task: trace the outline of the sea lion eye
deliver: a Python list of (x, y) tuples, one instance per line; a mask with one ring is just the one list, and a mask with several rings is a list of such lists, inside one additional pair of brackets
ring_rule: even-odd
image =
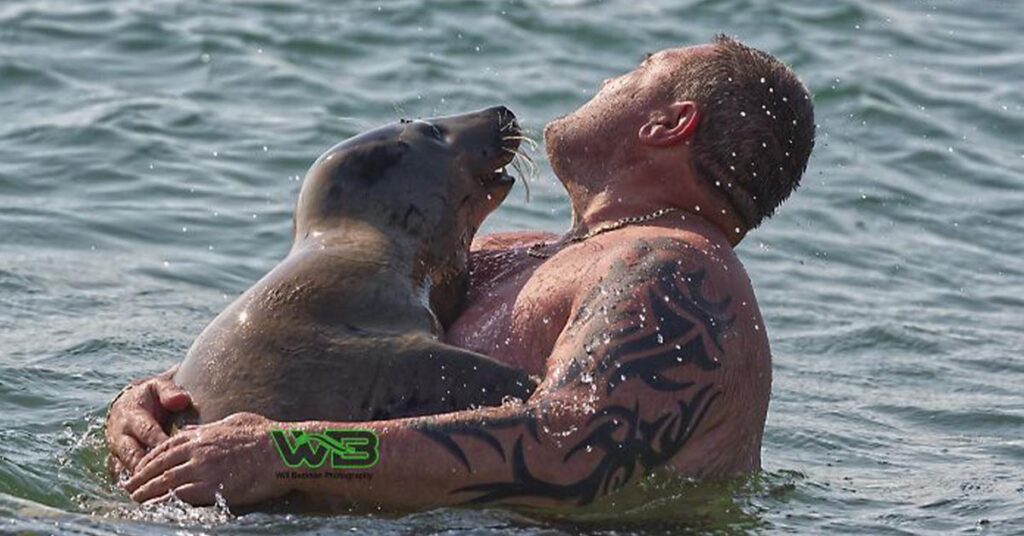
[(442, 142), (446, 141), (445, 138), (444, 133), (441, 128), (433, 124), (425, 122), (420, 122), (421, 132), (426, 136)]

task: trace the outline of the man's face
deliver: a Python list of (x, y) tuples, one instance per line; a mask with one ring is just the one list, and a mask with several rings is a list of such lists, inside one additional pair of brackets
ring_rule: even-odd
[(611, 165), (627, 163), (636, 153), (638, 129), (649, 119), (651, 114), (674, 100), (673, 89), (677, 82), (676, 75), (683, 63), (695, 55), (711, 51), (711, 44), (691, 47), (664, 50), (647, 56), (636, 69), (620, 76), (603, 81), (594, 97), (575, 111), (552, 121), (545, 127), (544, 134), (547, 153), (556, 175), (568, 179), (592, 172), (586, 167), (597, 158), (596, 167), (606, 169)]

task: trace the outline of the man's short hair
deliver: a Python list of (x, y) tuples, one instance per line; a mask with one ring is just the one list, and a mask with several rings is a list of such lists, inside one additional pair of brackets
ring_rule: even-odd
[(775, 210), (798, 186), (814, 144), (815, 123), (810, 94), (791, 69), (770, 54), (747, 46), (733, 38), (721, 34), (714, 37), (712, 53), (697, 57), (682, 68), (676, 90), (676, 97), (695, 101), (703, 112), (692, 143), (695, 172), (720, 188), (749, 229), (756, 227)]

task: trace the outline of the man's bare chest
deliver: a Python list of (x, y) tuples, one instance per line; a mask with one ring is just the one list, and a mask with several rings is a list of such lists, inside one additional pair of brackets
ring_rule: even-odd
[(555, 266), (538, 266), (538, 262), (524, 259), (500, 269), (489, 272), (485, 278), (474, 280), (463, 313), (449, 329), (446, 338), (449, 343), (487, 355), (499, 361), (526, 371), (531, 374), (543, 375), (548, 357), (566, 322), (576, 283), (572, 277), (559, 276)]

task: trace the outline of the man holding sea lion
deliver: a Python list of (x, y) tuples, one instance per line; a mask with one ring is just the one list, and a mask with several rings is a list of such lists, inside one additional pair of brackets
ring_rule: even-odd
[[(478, 237), (473, 246), (470, 288), (465, 307), (446, 333), (446, 341), (542, 378), (529, 400), (430, 416), (355, 423), (323, 422), (280, 423), (248, 412), (166, 436), (160, 426), (189, 404), (189, 396), (171, 382), (174, 370), (132, 386), (112, 404), (106, 432), (116, 460), (134, 474), (124, 485), (136, 501), (159, 499), (171, 493), (192, 504), (212, 504), (218, 492), (232, 505), (252, 504), (296, 491), (335, 498), (339, 503), (388, 508), (420, 508), (453, 504), (586, 505), (664, 466), (686, 477), (711, 478), (757, 471), (771, 383), (770, 348), (748, 275), (731, 248), (773, 212), (799, 184), (815, 140), (813, 110), (807, 90), (786, 66), (767, 54), (720, 35), (712, 44), (664, 51), (651, 55), (633, 72), (605, 81), (597, 95), (578, 110), (547, 125), (544, 134), (550, 164), (568, 191), (573, 208), (573, 228), (562, 238), (532, 231)], [(274, 474), (285, 466), (269, 435), (274, 429), (317, 433), (357, 428), (374, 432), (379, 442), (379, 464), (361, 470), (369, 479), (280, 479)]]

